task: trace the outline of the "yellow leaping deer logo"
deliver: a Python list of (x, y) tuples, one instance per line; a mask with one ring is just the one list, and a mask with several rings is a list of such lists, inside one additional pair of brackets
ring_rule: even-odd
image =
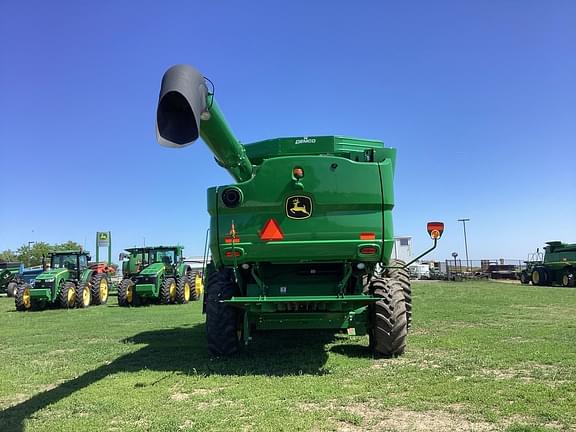
[(294, 219), (304, 219), (310, 217), (312, 209), (312, 204), (310, 198), (302, 196), (292, 196), (287, 199), (286, 205), (286, 209), (288, 217)]

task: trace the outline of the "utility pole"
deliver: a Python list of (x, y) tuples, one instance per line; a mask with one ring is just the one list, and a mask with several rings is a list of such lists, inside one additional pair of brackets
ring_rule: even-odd
[(466, 226), (466, 222), (470, 221), (470, 219), (469, 218), (466, 218), (462, 219), (458, 219), (458, 221), (463, 223), (464, 240), (465, 244), (465, 250), (467, 266), (467, 271), (470, 271), (470, 267), (469, 260), (467, 243)]

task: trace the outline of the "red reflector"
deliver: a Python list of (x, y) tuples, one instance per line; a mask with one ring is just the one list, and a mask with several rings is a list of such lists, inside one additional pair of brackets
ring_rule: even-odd
[(241, 256), (241, 252), (236, 250), (233, 255), (232, 251), (226, 251), (225, 254), (226, 257), (230, 257), (234, 256), (238, 257)]
[(225, 239), (225, 243), (238, 243), (240, 242), (240, 238), (238, 237), (234, 238), (230, 236), (226, 236)]
[(440, 222), (428, 222), (427, 226), (427, 230), (431, 238), (436, 240), (440, 238), (441, 237), (444, 230), (444, 223)]
[(363, 232), (365, 233), (360, 233), (360, 240), (375, 240), (375, 237), (376, 239), (375, 233), (367, 232)]
[(303, 169), (298, 167), (297, 167), (293, 169), (293, 174), (295, 178), (299, 179), (303, 177), (304, 175)]
[(274, 219), (270, 219), (265, 225), (260, 234), (260, 239), (265, 241), (278, 240), (284, 240), (284, 235), (278, 224)]
[(378, 252), (378, 248), (371, 246), (367, 246), (365, 247), (361, 247), (359, 250), (361, 254), (370, 255), (376, 254)]

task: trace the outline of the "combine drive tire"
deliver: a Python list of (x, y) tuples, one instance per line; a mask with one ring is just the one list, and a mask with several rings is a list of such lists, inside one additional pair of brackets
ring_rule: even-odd
[[(412, 294), (410, 278), (408, 271), (404, 268), (387, 268), (387, 274), (389, 278), (396, 280), (401, 283), (404, 295), (405, 301), (407, 324), (407, 328), (410, 329), (412, 322)], [(404, 261), (395, 259), (391, 259), (389, 265), (392, 267), (402, 267), (406, 264)]]
[(531, 279), (528, 273), (524, 271), (522, 271), (520, 275), (520, 281), (521, 283), (526, 285), (529, 284)]
[(176, 303), (180, 304), (184, 304), (188, 303), (191, 298), (193, 289), (189, 276), (185, 274), (179, 278), (176, 291)]
[(69, 281), (61, 284), (60, 291), (58, 297), (58, 303), (60, 307), (70, 309), (75, 307), (76, 303), (76, 283)]
[(138, 306), (138, 297), (135, 288), (134, 282), (130, 279), (123, 279), (120, 283), (118, 287), (118, 295), (117, 293), (118, 305), (121, 307)]
[(562, 286), (565, 287), (575, 287), (576, 283), (576, 278), (575, 271), (571, 269), (567, 269), (562, 275)]
[(404, 293), (402, 284), (395, 279), (373, 278), (371, 281), (370, 291), (374, 296), (382, 298), (371, 306), (371, 315), (373, 326), (369, 334), (370, 338), (370, 345), (375, 355), (379, 356), (392, 357), (398, 356), (404, 353), (406, 343), (407, 331), (407, 318)]
[(106, 304), (109, 296), (109, 292), (110, 282), (107, 273), (95, 273), (90, 280), (91, 294), (91, 298), (92, 304), (97, 305)]
[(76, 308), (86, 308), (90, 306), (91, 302), (91, 292), (89, 283), (78, 283), (76, 290)]
[(176, 299), (177, 285), (176, 281), (173, 277), (166, 277), (163, 282), (161, 286), (159, 295), (161, 304), (167, 304), (174, 303)]
[(208, 348), (211, 354), (217, 356), (229, 356), (237, 352), (240, 346), (239, 339), (238, 326), (239, 310), (219, 301), (230, 299), (238, 293), (238, 287), (234, 279), (232, 270), (228, 268), (224, 268), (219, 271), (212, 272), (208, 275), (205, 295), (206, 327)]
[(6, 288), (6, 292), (8, 297), (15, 297), (18, 286), (19, 285), (15, 282), (9, 282)]
[(32, 302), (30, 292), (30, 285), (26, 284), (18, 284), (16, 288), (15, 299), (15, 306), (17, 311), (24, 311), (32, 309)]
[(543, 268), (537, 268), (535, 269), (534, 269), (531, 276), (532, 284), (538, 286), (542, 286), (547, 285), (548, 279), (548, 275), (547, 271)]

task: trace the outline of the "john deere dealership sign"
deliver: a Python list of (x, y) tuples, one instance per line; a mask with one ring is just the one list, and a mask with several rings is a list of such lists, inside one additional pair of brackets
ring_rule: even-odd
[(100, 247), (109, 247), (110, 243), (110, 232), (97, 232), (97, 246)]

